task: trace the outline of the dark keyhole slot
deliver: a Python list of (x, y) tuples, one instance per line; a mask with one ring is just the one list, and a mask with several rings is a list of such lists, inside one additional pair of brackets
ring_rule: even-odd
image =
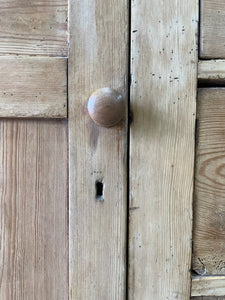
[(96, 199), (102, 201), (104, 200), (103, 192), (104, 188), (104, 185), (102, 181), (96, 181), (96, 185), (95, 183), (96, 189)]

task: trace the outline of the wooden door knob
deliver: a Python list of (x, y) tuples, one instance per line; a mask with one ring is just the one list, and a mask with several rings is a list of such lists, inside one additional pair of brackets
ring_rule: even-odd
[(90, 97), (88, 103), (88, 111), (91, 118), (95, 123), (101, 126), (106, 127), (111, 127), (116, 125), (123, 119), (125, 111), (125, 107), (123, 98), (121, 94), (119, 94), (116, 90), (106, 87), (108, 88), (104, 88), (96, 90)]

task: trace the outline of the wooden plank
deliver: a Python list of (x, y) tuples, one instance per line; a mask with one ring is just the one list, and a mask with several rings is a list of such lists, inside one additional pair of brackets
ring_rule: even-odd
[(61, 58), (10, 58), (0, 57), (0, 117), (20, 117), (31, 118), (35, 117), (42, 118), (67, 118), (67, 59)]
[(200, 89), (198, 95), (198, 139), (196, 151), (195, 191), (194, 196), (194, 220), (193, 243), (193, 270), (200, 275), (211, 275), (216, 274), (225, 275), (225, 255), (224, 251), (225, 243), (225, 233), (224, 229), (225, 213), (224, 193), (225, 189), (224, 176), (225, 154), (225, 142), (224, 138), (225, 126), (225, 88), (213, 88), (209, 89), (205, 89)]
[[(70, 217), (69, 221), (70, 243), (70, 299), (90, 299), (94, 300), (105, 299), (124, 299), (126, 290), (126, 253), (127, 185), (127, 147), (126, 138), (127, 134), (126, 121), (122, 127), (110, 128), (103, 128), (94, 124), (87, 113), (87, 102), (90, 95), (97, 89), (105, 87), (113, 88), (120, 92), (127, 102), (128, 44), (128, 0), (121, 0), (86, 0), (80, 1), (70, 1), (70, 30), (69, 81), (69, 178), (70, 186), (69, 197)], [(104, 201), (96, 200), (96, 183), (99, 179), (104, 182)]]
[(130, 205), (129, 250), (129, 299), (190, 299), (190, 273), (192, 226), (192, 202), (194, 158), (194, 136), (196, 104), (197, 55), (198, 1), (142, 1), (132, 2), (131, 39), (131, 71), (132, 75), (131, 96), (131, 109), (133, 113), (133, 122), (131, 126), (130, 167)]
[(67, 56), (68, 52), (67, 14), (68, 8), (68, 0), (35, 0), (31, 1), (27, 0), (7, 0), (5, 1), (1, 1), (0, 6), (0, 55), (27, 55), (50, 56)]
[(53, 299), (59, 300), (68, 299), (68, 250), (67, 181), (67, 125), (65, 121), (1, 120), (0, 125), (0, 156), (1, 160), (0, 181), (0, 269), (1, 276), (0, 281), (0, 299), (22, 300), (27, 299)]
[(189, 299), (194, 300), (225, 300), (225, 297), (213, 296), (208, 296), (210, 297), (206, 296), (201, 296), (197, 297), (192, 297)]
[[(192, 278), (192, 284), (191, 295), (194, 296), (225, 296), (225, 278), (224, 276), (200, 276), (196, 276)], [(225, 299), (225, 297), (224, 298), (221, 299)]]
[(225, 13), (224, 0), (200, 0), (201, 9), (200, 10), (200, 57), (205, 59), (206, 58), (225, 58), (225, 38), (224, 34), (225, 20)]
[(198, 79), (200, 83), (208, 83), (221, 85), (225, 85), (225, 60), (203, 60), (198, 62)]

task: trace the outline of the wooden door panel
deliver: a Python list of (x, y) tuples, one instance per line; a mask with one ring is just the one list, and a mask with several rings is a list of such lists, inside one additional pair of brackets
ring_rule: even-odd
[(63, 0), (8, 0), (4, 1), (0, 1), (0, 55), (22, 55), (67, 56), (68, 52), (67, 16), (68, 8), (68, 0)]
[(0, 178), (0, 293), (1, 300), (26, 299), (61, 300), (68, 299), (68, 244), (67, 189), (68, 180), (67, 167), (67, 125), (66, 121), (0, 120), (0, 157), (1, 161)]
[(67, 118), (67, 58), (57, 58), (37, 57), (18, 58), (0, 57), (0, 117), (48, 118)]
[(192, 265), (194, 271), (200, 275), (213, 275), (217, 274), (221, 275), (225, 275), (225, 254), (224, 250), (225, 244), (225, 237), (224, 224), (225, 218), (224, 214), (225, 208), (224, 197), (225, 187), (224, 183), (225, 171), (225, 98), (225, 88), (215, 88), (207, 89), (199, 89), (198, 98), (198, 132), (196, 154), (195, 189), (194, 198), (193, 256)]
[(205, 59), (206, 58), (225, 58), (225, 37), (224, 33), (225, 21), (225, 11), (224, 0), (200, 0), (200, 57)]

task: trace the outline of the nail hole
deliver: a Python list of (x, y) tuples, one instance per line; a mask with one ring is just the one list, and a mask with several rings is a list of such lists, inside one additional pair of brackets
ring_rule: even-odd
[(103, 196), (104, 188), (104, 184), (102, 180), (97, 180), (95, 184), (96, 192), (96, 200), (103, 201), (104, 199), (104, 194)]

